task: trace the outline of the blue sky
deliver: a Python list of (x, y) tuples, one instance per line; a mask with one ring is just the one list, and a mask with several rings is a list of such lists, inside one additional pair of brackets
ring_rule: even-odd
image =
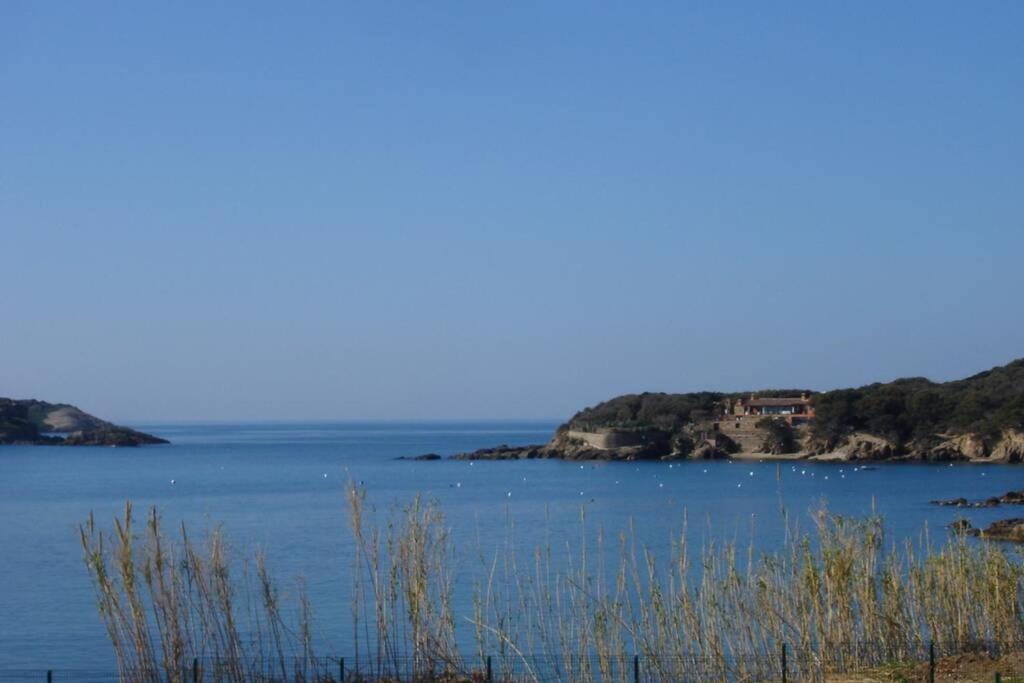
[(62, 400), (118, 420), (565, 417), (580, 407), (628, 391), (848, 386), (913, 374), (948, 380), (1024, 355), (1020, 264), (1024, 246), (1024, 4), (1015, 2), (797, 3), (30, 3), (0, 3), (0, 228), (5, 299), (0, 324), (0, 395)]

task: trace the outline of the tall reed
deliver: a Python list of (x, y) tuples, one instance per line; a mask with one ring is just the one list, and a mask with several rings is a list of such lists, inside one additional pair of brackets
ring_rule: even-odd
[[(438, 505), (418, 498), (379, 517), (362, 489), (349, 487), (348, 507), (354, 550), (350, 671), (371, 679), (420, 678), (428, 675), (479, 676), (492, 654), (497, 680), (560, 680), (583, 683), (632, 680), (631, 656), (639, 655), (649, 676), (659, 680), (768, 680), (779, 677), (779, 647), (789, 644), (793, 677), (921, 659), (933, 639), (945, 653), (961, 652), (985, 641), (1024, 651), (1024, 566), (1016, 549), (954, 537), (939, 543), (887, 543), (881, 518), (851, 519), (815, 510), (811, 529), (804, 533), (784, 515), (786, 539), (779, 551), (758, 555), (751, 545), (711, 541), (691, 549), (686, 521), (666, 551), (645, 547), (634, 524), (612, 535), (591, 527), (582, 508), (576, 541), (519, 549), (514, 520), (509, 520), (505, 541), (490, 549), (479, 544), (475, 562), (465, 550), (457, 556), (447, 523)], [(135, 539), (131, 504), (109, 533), (98, 531), (91, 517), (80, 532), (102, 615), (125, 681), (181, 681), (193, 657), (218, 662), (214, 681), (266, 680), (269, 662), (276, 680), (301, 680), (317, 667), (312, 650), (311, 605), (302, 594), (295, 628), (285, 625), (278, 591), (261, 556), (256, 558), (257, 599), (243, 620), (237, 602), (243, 579), (230, 570), (225, 543), (216, 529), (203, 544), (195, 544), (183, 526), (174, 544), (167, 539), (153, 510), (142, 540)]]
[[(410, 653), (415, 660), (482, 667), (485, 655), (494, 654), (507, 676), (582, 681), (632, 680), (626, 656), (640, 655), (649, 670), (663, 680), (769, 679), (778, 676), (780, 645), (789, 644), (793, 672), (849, 669), (925, 658), (929, 641), (936, 641), (943, 652), (960, 652), (987, 642), (1024, 650), (1024, 566), (1016, 549), (953, 537), (935, 546), (925, 536), (920, 543), (887, 544), (881, 517), (847, 518), (816, 509), (809, 533), (789, 523), (782, 549), (757, 556), (752, 545), (710, 542), (697, 551), (690, 549), (686, 524), (665, 553), (645, 547), (632, 523), (610, 541), (602, 530), (589, 530), (584, 510), (580, 511), (578, 540), (556, 548), (547, 542), (524, 554), (516, 548), (515, 525), (509, 522), (506, 542), (488, 552), (479, 548), (471, 608), (460, 616), (469, 633), (454, 628), (451, 604), (465, 604), (465, 594), (453, 595), (453, 560), (444, 519), (435, 505), (418, 500), (385, 522), (386, 532), (366, 521), (364, 491), (350, 491), (351, 516), (364, 557), (356, 581), (375, 589), (355, 591), (356, 611), (378, 614), (376, 629), (360, 632), (364, 652)], [(444, 619), (422, 621), (431, 601)], [(409, 555), (406, 547), (433, 548), (425, 554)]]
[[(129, 502), (110, 533), (99, 530), (92, 515), (80, 528), (80, 538), (96, 595), (99, 611), (112, 642), (121, 680), (144, 683), (185, 683), (201, 672), (202, 680), (237, 683), (274, 678), (281, 680), (316, 680), (319, 664), (312, 652), (309, 639), (311, 615), (304, 591), (299, 591), (301, 607), (296, 628), (289, 628), (282, 617), (278, 587), (271, 578), (262, 555), (256, 557), (255, 587), (246, 571), (240, 576), (233, 573), (227, 548), (219, 528), (212, 531), (204, 543), (196, 544), (182, 524), (177, 540), (167, 537), (156, 510), (151, 510), (143, 534), (136, 535), (134, 510)], [(248, 597), (258, 595), (258, 604), (239, 605), (239, 589)]]

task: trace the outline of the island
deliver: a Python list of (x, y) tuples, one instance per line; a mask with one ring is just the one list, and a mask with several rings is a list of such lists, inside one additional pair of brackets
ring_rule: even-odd
[(1024, 461), (1024, 358), (963, 379), (940, 383), (923, 378), (909, 378), (859, 387), (818, 392), (803, 389), (744, 392), (648, 393), (622, 395), (580, 411), (558, 428), (549, 443), (524, 446), (504, 445), (450, 456), (462, 460), (496, 460), (550, 458), (574, 460), (672, 460), (722, 458), (993, 462), (1016, 463)]
[(0, 398), (0, 444), (60, 445), (71, 446), (106, 446), (129, 447), (157, 444), (168, 444), (167, 440), (129, 428), (116, 425), (91, 415), (72, 405), (50, 403), (33, 399), (20, 399)]

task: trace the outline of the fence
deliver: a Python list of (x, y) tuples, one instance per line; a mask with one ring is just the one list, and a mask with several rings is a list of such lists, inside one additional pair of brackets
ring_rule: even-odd
[(336, 657), (223, 660), (196, 659), (174, 671), (128, 671), (40, 670), (0, 671), (0, 682), (47, 683), (687, 683), (839, 683), (910, 682), (930, 683), (965, 682), (1024, 683), (1024, 644), (983, 643), (950, 645), (932, 643), (900, 647), (889, 644), (858, 643), (826, 649), (781, 645), (776, 652), (717, 657), (658, 654), (610, 656), (544, 655), (504, 654), (453, 660), (427, 656), (407, 657)]

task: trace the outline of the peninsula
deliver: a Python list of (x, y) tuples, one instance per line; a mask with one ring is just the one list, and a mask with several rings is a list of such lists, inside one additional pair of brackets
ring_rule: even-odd
[(54, 404), (33, 399), (21, 400), (0, 397), (0, 444), (126, 446), (133, 446), (170, 443), (164, 439), (105, 421), (68, 404)]
[(1015, 462), (1024, 461), (1024, 358), (960, 380), (938, 383), (922, 378), (909, 378), (859, 387), (821, 392), (805, 390), (771, 390), (752, 392), (645, 393), (620, 396), (580, 411), (557, 429), (550, 443), (522, 447), (500, 446), (451, 456), (463, 460), (554, 458), (578, 460), (664, 460), (721, 458)]

